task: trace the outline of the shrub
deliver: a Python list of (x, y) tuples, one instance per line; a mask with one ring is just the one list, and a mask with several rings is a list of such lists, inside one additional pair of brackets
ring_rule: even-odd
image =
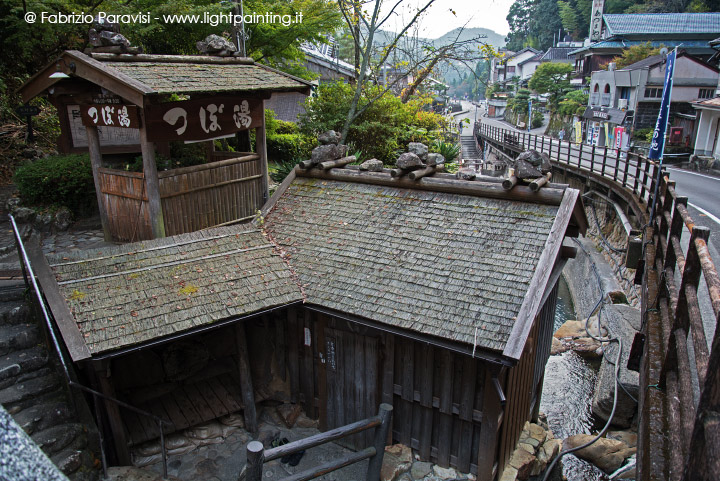
[(265, 109), (266, 134), (295, 134), (299, 132), (299, 128), (296, 123), (277, 119), (273, 110)]
[(312, 149), (316, 144), (311, 137), (300, 134), (286, 134), (274, 133), (267, 135), (266, 139), (267, 151), (269, 159), (279, 162), (308, 159)]
[(37, 159), (18, 168), (14, 177), (21, 198), (25, 204), (39, 206), (65, 206), (78, 216), (92, 213), (96, 208), (96, 198), (91, 165), (88, 154), (75, 154), (73, 155), (60, 155)]
[(589, 95), (579, 90), (574, 90), (565, 94), (559, 102), (558, 113), (565, 116), (581, 115), (585, 109), (588, 103)]
[(543, 125), (544, 117), (542, 113), (536, 110), (534, 110), (532, 114), (532, 128), (538, 128), (542, 126)]
[[(445, 117), (423, 110), (432, 100), (428, 97), (423, 97), (403, 103), (398, 97), (386, 92), (372, 104), (353, 122), (348, 131), (346, 142), (359, 146), (367, 157), (380, 159), (387, 164), (395, 163), (398, 150), (405, 150), (409, 141), (419, 141), (427, 143), (442, 136), (442, 130), (449, 126)], [(328, 130), (342, 131), (353, 98), (354, 87), (341, 82), (321, 84), (316, 96), (308, 99), (299, 123), (301, 132), (313, 137)], [(381, 93), (383, 87), (370, 86), (360, 99), (357, 107), (361, 109), (368, 105), (368, 98), (373, 98)]]
[(445, 159), (447, 163), (453, 162), (460, 154), (460, 146), (456, 143), (452, 142), (448, 142), (438, 141), (433, 144), (430, 149), (433, 152), (440, 153)]
[(282, 182), (285, 178), (295, 167), (301, 160), (297, 159), (298, 160), (292, 159), (294, 160), (287, 160), (279, 162), (276, 164), (275, 168), (270, 170), (269, 175), (271, 179), (275, 182)]

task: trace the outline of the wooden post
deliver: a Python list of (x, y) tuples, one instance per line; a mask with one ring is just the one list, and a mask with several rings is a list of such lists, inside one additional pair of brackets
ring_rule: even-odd
[(90, 158), (99, 212), (105, 241), (112, 241), (108, 213), (104, 203), (100, 180), (99, 169), (102, 165), (102, 155), (100, 151), (100, 146), (98, 134), (96, 126), (86, 126), (86, 130), (88, 141), (89, 154)]
[(257, 420), (253, 388), (250, 370), (249, 361), (246, 338), (246, 331), (244, 323), (236, 323), (236, 339), (238, 355), (238, 364), (240, 379), (241, 389), (244, 407), (244, 413), (245, 423), (248, 431), (254, 434), (257, 433)]
[(262, 474), (264, 458), (264, 448), (262, 443), (258, 441), (251, 441), (247, 446), (247, 458), (246, 481), (262, 481)]
[[(477, 462), (478, 466), (477, 478), (484, 480), (494, 479), (493, 467), (495, 463), (497, 455), (498, 435), (503, 408), (493, 382), (493, 373), (498, 372), (495, 368), (486, 364), (485, 382), (483, 388), (483, 417), (481, 425), (479, 449), (478, 458)], [(504, 466), (497, 466), (497, 468), (501, 473)]]
[[(119, 406), (113, 402), (105, 400), (104, 403), (114, 441), (117, 458), (120, 465), (131, 465), (131, 459), (124, 427), (120, 413)], [(106, 361), (102, 361), (95, 364), (95, 368), (100, 389), (103, 394), (111, 398), (117, 398), (110, 380), (108, 370), (110, 364)]]
[[(267, 158), (266, 135), (264, 115), (261, 126), (256, 129), (256, 151), (260, 158), (260, 171), (262, 176), (263, 196), (263, 204), (269, 197), (268, 162)], [(264, 109), (265, 100), (262, 101), (263, 107), (263, 113)], [(261, 206), (257, 206), (258, 210)]]
[(366, 481), (379, 481), (388, 431), (392, 417), (393, 407), (385, 402), (379, 405), (378, 416), (381, 420), (381, 424), (376, 428), (374, 438), (373, 445), (375, 449), (375, 455), (370, 458), (368, 468)]
[(148, 200), (148, 204), (151, 230), (153, 238), (160, 238), (165, 237), (165, 228), (162, 208), (159, 190), (159, 183), (155, 157), (155, 152), (154, 143), (147, 140), (146, 124), (143, 111), (141, 109), (142, 125), (139, 130), (141, 151), (142, 152), (145, 189)]

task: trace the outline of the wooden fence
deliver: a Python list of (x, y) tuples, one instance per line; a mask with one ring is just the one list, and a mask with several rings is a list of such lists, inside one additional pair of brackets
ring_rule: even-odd
[[(516, 152), (530, 148), (549, 153), (553, 166), (571, 170), (586, 178), (602, 181), (639, 213), (638, 218), (644, 225), (644, 264), (638, 267), (636, 283), (642, 283), (642, 332), (644, 336), (640, 374), (638, 461), (637, 480), (720, 480), (720, 344), (720, 279), (708, 249), (709, 229), (695, 225), (687, 209), (688, 198), (677, 195), (667, 172), (662, 172), (657, 198), (653, 200), (658, 164), (636, 154), (628, 154), (624, 160), (618, 152), (607, 148), (573, 144), (555, 139), (483, 125), (476, 125), (475, 131), (479, 139), (492, 143), (496, 148)], [(714, 337), (709, 351), (699, 301), (701, 277), (706, 285), (713, 319), (705, 319), (715, 325)], [(684, 252), (681, 241), (683, 232), (690, 237), (688, 247)], [(698, 399), (694, 394), (695, 389), (700, 393)]]
[(293, 481), (310, 480), (369, 458), (366, 481), (379, 481), (385, 447), (392, 415), (393, 406), (382, 403), (376, 416), (353, 423), (278, 447), (265, 450), (262, 443), (255, 441), (250, 442), (247, 447), (247, 463), (246, 480), (251, 481), (262, 481), (263, 463), (295, 454), (305, 450), (363, 432), (371, 429), (375, 429), (372, 445), (364, 449), (343, 456), (323, 464), (295, 474), (285, 478), (281, 481)]
[[(264, 182), (260, 156), (256, 154), (247, 154), (240, 157), (228, 158), (205, 164), (159, 172), (159, 188), (166, 236), (190, 232), (209, 227), (227, 224), (251, 219), (264, 202)], [(152, 239), (147, 198), (143, 173), (127, 172), (113, 169), (101, 168), (99, 172), (99, 180), (105, 208), (108, 214), (111, 234), (114, 240), (128, 241)], [(214, 153), (214, 158), (221, 158), (223, 153)], [(224, 153), (227, 157), (237, 153)]]

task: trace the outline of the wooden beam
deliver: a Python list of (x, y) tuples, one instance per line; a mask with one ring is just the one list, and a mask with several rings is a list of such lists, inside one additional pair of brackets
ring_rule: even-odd
[[(256, 129), (256, 149), (257, 153), (260, 157), (260, 172), (262, 176), (263, 196), (263, 204), (269, 199), (269, 183), (268, 174), (267, 153), (266, 138), (265, 119), (263, 115), (262, 125)], [(265, 101), (263, 99), (262, 104), (262, 111), (264, 112)], [(259, 208), (262, 206), (257, 206), (255, 207)]]
[(86, 126), (86, 130), (88, 141), (88, 146), (98, 206), (105, 241), (110, 242), (112, 238), (109, 219), (107, 209), (105, 205), (104, 198), (101, 187), (100, 176), (100, 170), (102, 166), (102, 155), (100, 151), (100, 146), (97, 126)]
[(188, 55), (169, 55), (147, 54), (123, 54), (119, 55), (110, 53), (92, 52), (89, 57), (97, 60), (107, 62), (143, 62), (166, 63), (194, 63), (217, 64), (229, 64), (254, 65), (253, 59), (248, 57), (226, 57), (210, 56)]
[(143, 162), (143, 170), (145, 178), (145, 188), (148, 201), (149, 214), (151, 231), (154, 238), (160, 238), (165, 237), (165, 228), (159, 186), (158, 174), (156, 165), (154, 144), (147, 139), (146, 124), (143, 111), (141, 111), (142, 121), (142, 125), (139, 131)]
[(497, 455), (498, 436), (503, 409), (493, 384), (492, 377), (496, 370), (492, 367), (485, 363), (485, 380), (483, 388), (483, 420), (480, 428), (479, 451), (477, 457), (477, 478), (483, 480), (490, 480), (494, 479), (494, 467)]
[(496, 182), (472, 181), (445, 178), (437, 176), (426, 177), (413, 181), (405, 176), (396, 178), (384, 172), (368, 172), (345, 168), (341, 169), (336, 168), (325, 171), (318, 169), (303, 170), (296, 167), (296, 175), (302, 177), (315, 178), (393, 187), (476, 196), (552, 205), (560, 205), (563, 199), (563, 194), (566, 189), (545, 188), (533, 193), (527, 186), (517, 186), (509, 191), (504, 190), (501, 183)]
[[(116, 452), (118, 459), (119, 465), (132, 465), (127, 437), (118, 404), (105, 399), (104, 403), (115, 445)], [(96, 373), (101, 392), (106, 396), (113, 398), (117, 398), (114, 388), (110, 380), (110, 362), (102, 361), (94, 363)]]
[(42, 289), (55, 321), (72, 360), (76, 362), (81, 360), (90, 358), (91, 354), (79, 329), (72, 314), (69, 309), (64, 298), (61, 294), (55, 277), (40, 247), (36, 242), (27, 246), (28, 259)]
[(238, 365), (244, 409), (244, 417), (247, 430), (253, 434), (257, 433), (257, 419), (253, 387), (250, 368), (246, 339), (247, 339), (245, 323), (240, 322), (235, 325), (238, 356)]
[[(573, 189), (566, 189), (561, 203), (531, 281), (518, 315), (503, 352), (504, 356), (519, 360), (523, 350), (534, 319), (540, 308), (542, 299), (564, 239), (566, 230), (574, 210), (580, 191)], [(542, 188), (538, 193), (546, 190)]]

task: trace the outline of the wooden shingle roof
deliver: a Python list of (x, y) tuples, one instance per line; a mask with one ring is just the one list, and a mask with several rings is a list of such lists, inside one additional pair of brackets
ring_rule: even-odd
[(559, 206), (356, 183), (298, 177), (291, 183), (265, 218), (265, 227), (268, 234), (286, 253), (311, 303), (397, 327), (498, 351), (505, 348), (557, 215)]
[(58, 286), (92, 355), (158, 339), (181, 332), (302, 300), (302, 295), (290, 269), (274, 247), (259, 230), (246, 226), (231, 226), (212, 229), (155, 240), (76, 253), (47, 256)]
[(221, 92), (241, 91), (245, 92), (262, 91), (280, 91), (307, 87), (291, 77), (257, 64), (174, 63), (145, 62), (102, 62), (107, 66), (124, 74), (151, 88), (157, 94), (176, 93)]

